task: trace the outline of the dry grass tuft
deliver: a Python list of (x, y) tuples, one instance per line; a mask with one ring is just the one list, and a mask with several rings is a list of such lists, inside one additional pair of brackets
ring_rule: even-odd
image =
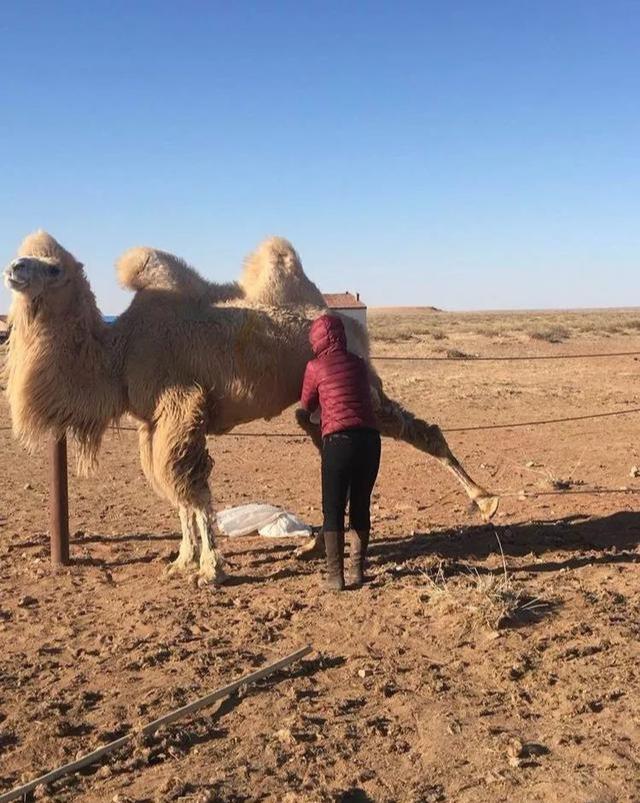
[(506, 561), (499, 537), (496, 532), (496, 536), (502, 557), (503, 569), (501, 573), (479, 573), (475, 567), (468, 567), (468, 574), (452, 578), (447, 578), (444, 563), (441, 561), (433, 574), (424, 573), (433, 602), (452, 611), (462, 609), (470, 624), (496, 630), (537, 617), (549, 608), (548, 604), (535, 597), (531, 597), (515, 586), (513, 579), (507, 570)]
[(571, 469), (566, 476), (560, 476), (548, 469), (541, 466), (535, 466), (532, 462), (522, 468), (537, 475), (541, 478), (538, 482), (539, 487), (543, 490), (563, 491), (584, 485), (584, 480), (574, 479), (574, 474), (582, 463), (583, 453), (578, 461)]
[(460, 350), (456, 349), (446, 349), (446, 357), (450, 359), (461, 360), (470, 360), (477, 359), (476, 356)]
[(571, 337), (571, 334), (567, 328), (563, 326), (553, 326), (553, 327), (535, 330), (529, 332), (529, 336), (531, 339), (544, 341), (550, 343), (556, 344), (564, 342)]

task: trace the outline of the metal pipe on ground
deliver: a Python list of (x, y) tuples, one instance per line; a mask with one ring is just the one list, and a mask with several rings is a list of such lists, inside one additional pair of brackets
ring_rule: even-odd
[[(236, 692), (243, 686), (257, 682), (301, 659), (312, 651), (312, 647), (308, 645), (287, 656), (241, 678), (155, 720), (142, 727), (138, 732), (149, 736), (160, 728), (173, 722)], [(39, 786), (51, 783), (57, 779), (80, 770), (99, 761), (105, 756), (122, 747), (133, 740), (135, 733), (130, 733), (96, 749), (73, 761), (12, 790), (0, 795), (0, 803), (7, 803), (27, 795)]]

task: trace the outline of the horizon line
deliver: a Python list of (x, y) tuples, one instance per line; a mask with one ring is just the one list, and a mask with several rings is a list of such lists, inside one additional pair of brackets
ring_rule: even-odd
[[(534, 308), (520, 307), (488, 308), (461, 309), (455, 308), (440, 308), (433, 305), (424, 305), (406, 304), (408, 305), (367, 306), (367, 312), (404, 312), (412, 310), (429, 312), (446, 315), (451, 314), (463, 314), (484, 313), (489, 314), (512, 313), (550, 313), (557, 312), (572, 313), (603, 312), (627, 312), (640, 311), (640, 306), (611, 306), (595, 307), (591, 306), (581, 307), (538, 307)], [(116, 318), (123, 314), (124, 310), (118, 313), (105, 313), (100, 311), (103, 318)], [(8, 310), (0, 313), (0, 318), (8, 318)]]

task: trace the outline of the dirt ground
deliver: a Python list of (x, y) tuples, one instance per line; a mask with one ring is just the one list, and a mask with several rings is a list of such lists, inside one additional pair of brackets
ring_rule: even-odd
[[(640, 513), (639, 439), (640, 413), (542, 426), (448, 434), (450, 446), (477, 480), (504, 495), (495, 526), (482, 524), (451, 475), (407, 445), (385, 441), (377, 491), (369, 584), (361, 590), (332, 595), (323, 590), (321, 562), (299, 563), (292, 554), (297, 542), (250, 537), (220, 541), (234, 578), (223, 589), (199, 589), (189, 577), (166, 576), (165, 569), (179, 546), (174, 511), (150, 493), (140, 471), (134, 434), (108, 435), (96, 478), (70, 480), (73, 565), (54, 572), (48, 562), (46, 454), (26, 455), (5, 430), (0, 435), (0, 793), (53, 768), (309, 642), (315, 650), (307, 659), (231, 699), (177, 723), (86, 771), (38, 790), (35, 798), (62, 801), (429, 801), (546, 801), (579, 802), (640, 801)], [(614, 358), (511, 362), (378, 362), (389, 391), (415, 412), (445, 428), (544, 419), (640, 407), (640, 364), (636, 356)], [(371, 315), (375, 355), (545, 354), (640, 350), (639, 312), (526, 317), (388, 311)], [(220, 508), (258, 500), (281, 505), (316, 525), (320, 523), (319, 461), (312, 446), (302, 438), (226, 438), (210, 441), (216, 464), (212, 485)], [(275, 422), (256, 422), (248, 431), (293, 432), (292, 411)], [(0, 402), (0, 427), (8, 423), (6, 402)]]

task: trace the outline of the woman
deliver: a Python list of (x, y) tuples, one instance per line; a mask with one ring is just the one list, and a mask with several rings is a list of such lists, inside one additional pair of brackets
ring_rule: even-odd
[(316, 358), (306, 366), (300, 404), (310, 414), (320, 408), (322, 436), (322, 476), (323, 528), (327, 559), (328, 589), (344, 590), (344, 525), (346, 504), (349, 497), (350, 526), (352, 531), (351, 550), (352, 583), (357, 587), (363, 584), (364, 566), (370, 531), (370, 499), (379, 468), (381, 446), (370, 393), (369, 370), (365, 361), (347, 350), (345, 330), (342, 321), (337, 316), (325, 315), (314, 321), (310, 331), (310, 342)]

